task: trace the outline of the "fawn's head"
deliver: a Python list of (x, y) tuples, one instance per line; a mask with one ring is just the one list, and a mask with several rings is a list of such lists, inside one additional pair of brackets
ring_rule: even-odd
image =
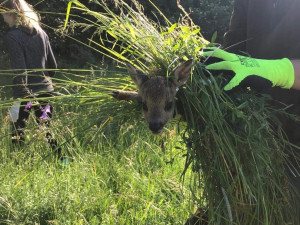
[(131, 75), (132, 79), (137, 86), (139, 90), (139, 95), (141, 96), (143, 107), (143, 114), (149, 126), (149, 129), (155, 134), (160, 133), (167, 122), (173, 117), (174, 113), (175, 98), (176, 94), (176, 89), (187, 81), (190, 76), (191, 68), (193, 64), (193, 60), (189, 60), (179, 65), (173, 70), (168, 78), (165, 76), (156, 76), (150, 77), (144, 74), (140, 71), (131, 65), (128, 65), (128, 69)]

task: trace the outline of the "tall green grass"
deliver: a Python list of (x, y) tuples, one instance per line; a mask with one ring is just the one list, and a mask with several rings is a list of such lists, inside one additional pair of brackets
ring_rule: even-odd
[[(225, 81), (222, 76), (208, 76), (203, 73), (203, 66), (199, 59), (201, 55), (200, 49), (209, 44), (200, 34), (200, 29), (190, 20), (186, 12), (177, 24), (170, 24), (166, 17), (165, 22), (169, 27), (163, 27), (147, 18), (143, 13), (143, 8), (137, 1), (133, 1), (131, 6), (120, 0), (114, 0), (118, 13), (109, 8), (105, 1), (92, 1), (103, 7), (103, 13), (92, 11), (78, 1), (69, 1), (68, 16), (71, 9), (80, 10), (91, 18), (86, 25), (95, 30), (95, 37), (100, 37), (98, 41), (91, 38), (90, 42), (99, 47), (100, 51), (120, 63), (128, 61), (146, 73), (152, 73), (155, 67), (159, 72), (153, 75), (168, 76), (170, 71), (180, 62), (193, 57), (196, 64), (190, 81), (178, 96), (181, 100), (187, 121), (187, 126), (182, 135), (187, 148), (185, 169), (191, 167), (193, 171), (199, 174), (198, 184), (204, 184), (204, 190), (198, 196), (198, 203), (200, 207), (207, 208), (209, 219), (209, 224), (299, 224), (299, 203), (286, 174), (286, 163), (290, 160), (300, 161), (296, 156), (286, 157), (293, 147), (288, 141), (280, 127), (276, 126), (276, 115), (285, 114), (284, 110), (271, 108), (265, 97), (249, 91), (240, 90), (229, 95), (221, 90)], [(84, 25), (74, 23), (73, 27)]]
[[(15, 148), (11, 145), (9, 119), (7, 115), (7, 110), (15, 100), (1, 100), (0, 170), (0, 223), (11, 224), (182, 224), (189, 211), (195, 210), (192, 204), (196, 200), (198, 206), (208, 210), (209, 224), (299, 224), (298, 206), (294, 193), (289, 191), (290, 185), (285, 172), (286, 155), (292, 147), (279, 127), (275, 127), (277, 114), (285, 114), (285, 110), (275, 110), (269, 106), (264, 96), (259, 96), (254, 93), (241, 91), (228, 95), (221, 90), (225, 81), (222, 76), (212, 77), (203, 74), (200, 49), (210, 43), (202, 37), (200, 30), (185, 14), (176, 24), (171, 24), (165, 17), (166, 28), (150, 20), (144, 15), (142, 6), (133, 0), (131, 7), (122, 1), (114, 0), (118, 12), (109, 8), (105, 1), (93, 0), (91, 4), (99, 4), (103, 9), (103, 13), (92, 11), (78, 1), (71, 1), (67, 14), (71, 16), (70, 9), (82, 11), (82, 19), (86, 18), (86, 23), (71, 23), (71, 28), (85, 28), (94, 29), (95, 33), (84, 45), (115, 60), (118, 66), (122, 68), (125, 61), (132, 63), (143, 71), (156, 75), (169, 76), (169, 72), (179, 63), (189, 58), (195, 59), (195, 67), (190, 81), (180, 92), (178, 96), (183, 103), (187, 122), (184, 127), (171, 123), (165, 131), (164, 137), (153, 137), (141, 119), (138, 104), (114, 102), (109, 93), (115, 89), (134, 90), (135, 88), (124, 70), (96, 68), (85, 70), (58, 70), (59, 76), (54, 77), (56, 88), (62, 95), (47, 99), (56, 108), (50, 129), (61, 146), (65, 157), (69, 159), (70, 165), (61, 164), (50, 150), (44, 139), (44, 135), (48, 128), (37, 126), (32, 117), (26, 131), (26, 142), (24, 148)], [(2, 75), (13, 75), (12, 71), (0, 71)], [(183, 171), (185, 175), (185, 183), (179, 181)]]
[[(127, 224), (183, 224), (189, 212), (194, 210), (194, 205), (190, 203), (195, 199), (190, 195), (190, 191), (194, 186), (195, 179), (191, 173), (185, 174), (184, 183), (181, 177), (185, 161), (182, 157), (185, 147), (177, 131), (177, 126), (171, 123), (161, 136), (156, 137), (148, 133), (148, 129), (142, 122), (141, 114), (136, 110), (139, 106), (134, 103), (124, 103), (116, 102), (110, 95), (111, 91), (125, 87), (129, 89), (134, 89), (133, 84), (128, 83), (129, 78), (123, 70), (107, 68), (100, 63), (85, 69), (58, 69), (56, 75), (53, 79), (57, 96), (50, 98), (43, 98), (55, 107), (50, 127), (38, 126), (32, 113), (25, 130), (26, 139), (24, 147), (14, 146), (11, 142), (11, 124), (8, 111), (13, 103), (21, 101), (35, 101), (35, 98), (19, 99), (7, 99), (7, 93), (1, 94), (0, 117), (0, 224)], [(46, 132), (51, 132), (61, 148), (64, 158), (68, 160), (69, 164), (62, 163), (51, 150), (45, 138)], [(1, 68), (0, 75), (11, 81), (16, 71)], [(2, 84), (1, 88), (10, 89), (11, 85)], [(87, 44), (86, 47), (97, 50)], [(76, 67), (75, 63), (69, 67)], [(27, 72), (38, 72), (35, 70)]]
[[(13, 101), (3, 101), (0, 111), (1, 130), (0, 143), (0, 224), (127, 224), (183, 224), (189, 211), (193, 210), (193, 206), (190, 202), (189, 190), (194, 181), (191, 175), (187, 175), (184, 184), (180, 179), (184, 162), (181, 156), (184, 152), (181, 138), (177, 135), (176, 126), (170, 125), (160, 137), (153, 136), (147, 132), (147, 128), (141, 121), (141, 115), (136, 110), (137, 104), (121, 104), (112, 99), (109, 94), (109, 88), (113, 85), (114, 75), (103, 77), (103, 73), (94, 70), (89, 72), (61, 71), (58, 76), (63, 80), (63, 76), (73, 74), (71, 81), (66, 81), (60, 90), (57, 85), (56, 90), (66, 94), (62, 97), (48, 100), (55, 106), (50, 128), (37, 125), (32, 114), (25, 130), (26, 138), (25, 146), (20, 148), (11, 144), (10, 131), (10, 122), (6, 107)], [(45, 138), (45, 134), (49, 129), (61, 147), (65, 158), (69, 159), (69, 165), (61, 163), (50, 149)], [(115, 71), (115, 77), (123, 77)], [(101, 85), (107, 89), (103, 88), (96, 92)]]

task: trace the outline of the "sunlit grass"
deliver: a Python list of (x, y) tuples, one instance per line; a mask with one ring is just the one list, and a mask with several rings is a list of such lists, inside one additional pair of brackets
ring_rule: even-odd
[[(266, 98), (250, 91), (240, 90), (230, 94), (224, 93), (221, 88), (226, 81), (220, 76), (215, 77), (203, 74), (203, 66), (200, 61), (202, 48), (209, 44), (200, 34), (200, 29), (188, 18), (188, 14), (184, 12), (185, 17), (176, 24), (172, 24), (166, 19), (167, 28), (154, 23), (145, 16), (141, 5), (136, 1), (132, 1), (132, 7), (121, 1), (115, 0), (119, 13), (113, 12), (104, 1), (93, 1), (103, 7), (103, 13), (93, 11), (76, 0), (69, 3), (68, 14), (71, 9), (81, 11), (89, 16), (94, 18), (96, 22), (90, 23), (95, 31), (95, 36), (99, 35), (99, 40), (92, 39), (89, 41), (97, 46), (114, 60), (121, 63), (128, 61), (145, 72), (151, 73), (155, 67), (160, 71), (154, 75), (169, 76), (169, 72), (180, 62), (192, 58), (195, 62), (195, 67), (190, 83), (177, 95), (183, 104), (187, 126), (182, 136), (187, 147), (185, 170), (190, 167), (193, 171), (200, 174), (199, 183), (205, 184), (203, 195), (199, 197), (199, 206), (208, 208), (209, 224), (272, 224), (299, 223), (297, 212), (299, 204), (293, 202), (292, 192), (288, 197), (286, 190), (291, 188), (287, 178), (285, 163), (288, 159), (285, 154), (291, 150), (291, 146), (284, 135), (281, 129), (275, 126), (276, 116), (285, 112), (281, 110), (275, 110), (268, 105)], [(83, 26), (83, 24), (72, 23), (69, 27)]]
[(92, 99), (75, 97), (82, 94), (73, 90), (72, 94), (61, 99), (57, 98), (53, 101), (54, 111), (50, 130), (62, 148), (63, 154), (70, 161), (68, 165), (61, 163), (50, 149), (45, 140), (45, 134), (48, 128), (36, 124), (32, 114), (25, 132), (26, 136), (25, 146), (20, 148), (12, 146), (10, 135), (10, 124), (6, 107), (1, 108), (0, 119), (1, 123), (0, 162), (0, 224), (144, 224), (182, 224), (193, 207), (190, 203), (189, 191), (188, 187), (193, 180), (191, 176), (186, 174), (185, 185), (180, 180), (184, 163), (182, 156), (184, 147), (174, 125), (169, 126), (161, 137), (156, 137), (148, 133), (147, 128), (141, 121), (141, 114), (135, 111), (137, 104), (120, 104), (107, 95), (96, 97)]
[[(114, 100), (110, 95), (111, 91), (118, 89), (134, 90), (135, 89), (124, 69), (108, 68), (102, 65), (92, 65), (88, 68), (82, 69), (59, 68), (53, 80), (56, 93), (55, 97), (39, 99), (49, 102), (54, 108), (53, 116), (50, 127), (38, 126), (32, 113), (25, 130), (26, 139), (24, 147), (13, 146), (11, 142), (11, 126), (8, 111), (13, 103), (21, 101), (35, 101), (35, 98), (17, 99), (7, 99), (8, 94), (1, 95), (0, 112), (0, 172), (0, 224), (182, 224), (195, 206), (190, 203), (194, 200), (189, 191), (194, 188), (194, 177), (189, 173), (185, 174), (185, 182), (181, 180), (182, 170), (185, 162), (183, 157), (185, 147), (177, 131), (177, 125), (173, 123), (166, 128), (162, 136), (156, 137), (149, 133), (148, 129), (142, 121), (138, 103), (121, 103)], [(52, 133), (69, 164), (62, 163), (50, 149), (44, 136), (48, 131)], [(12, 80), (17, 71), (1, 69), (0, 76)], [(12, 85), (4, 84), (1, 88), (10, 89)], [(94, 47), (87, 44), (85, 46), (97, 51)], [(74, 68), (78, 68), (73, 61)], [(26, 72), (38, 72), (38, 70)]]
[[(188, 213), (194, 210), (193, 204), (196, 198), (197, 206), (208, 209), (210, 224), (252, 224), (279, 225), (299, 222), (297, 215), (298, 205), (292, 202), (294, 195), (288, 192), (290, 185), (285, 172), (286, 153), (291, 147), (281, 129), (274, 126), (277, 114), (285, 114), (285, 110), (276, 110), (270, 107), (266, 101), (266, 97), (240, 90), (229, 95), (221, 90), (226, 81), (220, 76), (214, 77), (203, 74), (200, 49), (210, 43), (202, 37), (199, 28), (186, 17), (179, 19), (178, 23), (172, 24), (166, 19), (166, 27), (156, 24), (144, 15), (142, 7), (134, 0), (132, 8), (121, 1), (115, 0), (119, 14), (109, 8), (104, 1), (92, 1), (103, 7), (103, 13), (92, 11), (77, 1), (69, 5), (68, 13), (72, 10), (82, 10), (82, 17), (87, 17), (86, 24), (73, 22), (66, 28), (73, 29), (87, 27), (94, 30), (94, 35), (84, 45), (89, 48), (103, 54), (117, 62), (117, 69), (94, 68), (86, 70), (58, 69), (59, 76), (53, 78), (59, 95), (49, 100), (55, 106), (55, 111), (51, 129), (62, 147), (63, 152), (70, 162), (69, 168), (61, 165), (44, 141), (43, 131), (32, 120), (27, 129), (27, 141), (24, 149), (14, 149), (11, 145), (7, 110), (15, 100), (1, 101), (2, 119), (4, 126), (1, 127), (1, 171), (0, 208), (3, 223), (14, 223), (48, 221), (48, 223), (74, 224), (182, 224)], [(155, 137), (150, 134), (140, 115), (140, 104), (114, 102), (109, 93), (115, 89), (131, 90), (135, 89), (123, 66), (125, 61), (129, 62), (144, 71), (157, 75), (169, 76), (169, 72), (179, 63), (193, 57), (195, 66), (191, 80), (179, 93), (178, 97), (183, 103), (187, 123), (177, 132), (178, 125), (172, 122), (165, 131), (165, 137)], [(186, 175), (186, 183), (182, 184), (179, 179), (184, 171)], [(0, 71), (4, 75), (14, 76), (12, 71)]]

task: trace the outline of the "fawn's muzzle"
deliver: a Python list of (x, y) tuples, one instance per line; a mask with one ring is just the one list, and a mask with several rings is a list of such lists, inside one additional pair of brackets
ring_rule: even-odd
[(160, 122), (150, 122), (149, 125), (149, 129), (155, 134), (157, 134), (161, 132), (163, 128), (164, 124)]

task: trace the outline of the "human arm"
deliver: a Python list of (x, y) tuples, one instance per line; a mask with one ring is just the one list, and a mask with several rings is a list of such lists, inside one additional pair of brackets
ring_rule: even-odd
[(26, 70), (26, 63), (23, 49), (21, 45), (13, 36), (8, 34), (6, 37), (5, 41), (6, 47), (10, 61), (11, 69), (13, 69), (15, 73), (19, 74), (23, 74)]
[(291, 61), (293, 65), (295, 77), (294, 83), (292, 87), (292, 88), (296, 90), (300, 90), (300, 59), (295, 59), (291, 60)]
[(6, 37), (5, 43), (6, 45), (8, 54), (10, 61), (11, 68), (16, 75), (13, 79), (13, 89), (14, 97), (18, 97), (27, 95), (28, 94), (27, 87), (27, 79), (28, 79), (26, 71), (26, 63), (24, 54), (23, 49), (21, 45), (12, 35), (8, 34)]

